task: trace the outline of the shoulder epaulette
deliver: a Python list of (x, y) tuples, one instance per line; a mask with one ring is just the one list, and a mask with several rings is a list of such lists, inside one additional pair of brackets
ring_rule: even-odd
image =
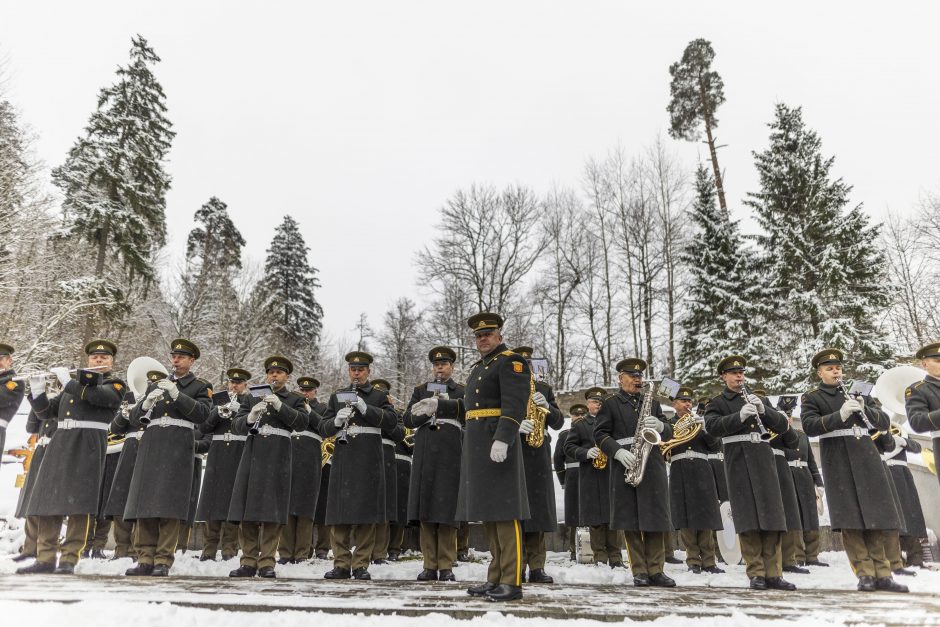
[(213, 384), (207, 380), (198, 377), (197, 376), (196, 381), (200, 382), (207, 386), (212, 387)]
[(514, 355), (519, 357), (522, 358), (522, 356), (515, 353), (511, 350), (507, 350), (502, 352), (501, 351), (500, 355), (507, 356), (512, 356)]

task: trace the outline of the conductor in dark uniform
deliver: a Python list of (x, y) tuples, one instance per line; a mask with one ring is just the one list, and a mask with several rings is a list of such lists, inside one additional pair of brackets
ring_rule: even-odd
[(474, 364), (469, 374), (463, 400), (428, 398), (417, 402), (411, 410), (414, 415), (434, 415), (439, 409), (441, 417), (466, 421), (456, 519), (466, 521), (482, 521), (492, 557), (485, 584), (468, 588), (469, 594), (493, 601), (510, 601), (522, 598), (523, 541), (521, 521), (530, 517), (519, 433), (520, 424), (526, 417), (528, 402), (533, 391), (533, 380), (527, 360), (507, 349), (502, 337), (503, 318), (496, 313), (482, 312), (467, 319), (482, 359)]

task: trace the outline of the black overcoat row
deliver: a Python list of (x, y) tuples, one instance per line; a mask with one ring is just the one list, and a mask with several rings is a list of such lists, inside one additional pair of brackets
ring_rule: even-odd
[[(940, 451), (940, 379), (927, 375), (923, 381), (917, 382), (908, 387), (905, 392), (905, 408), (908, 421), (912, 430), (918, 433), (928, 433), (932, 439), (933, 451)], [(938, 480), (940, 480), (940, 473), (938, 473)]]
[(596, 446), (594, 439), (594, 431), (597, 420), (595, 416), (587, 415), (583, 418), (573, 422), (565, 443), (566, 457), (575, 459), (580, 463), (576, 475), (578, 483), (577, 494), (577, 519), (579, 526), (591, 526), (608, 525), (610, 521), (610, 485), (611, 464), (609, 459), (605, 468), (599, 469), (594, 467), (593, 462), (587, 455), (589, 450)]
[(673, 525), (677, 529), (710, 530), (722, 529), (718, 492), (710, 461), (706, 458), (715, 439), (702, 429), (689, 441), (671, 448), (671, 460), (669, 468), (670, 509)]
[[(223, 521), (227, 519), (237, 472), (247, 439), (247, 435), (237, 434), (233, 431), (233, 420), (236, 412), (220, 414), (220, 409), (217, 405), (210, 412), (208, 419), (197, 428), (210, 440), (196, 516), (197, 521)], [(236, 397), (239, 402), (244, 403), (249, 395), (245, 393)]]
[(396, 455), (395, 451), (397, 444), (404, 439), (404, 428), (397, 416), (396, 411), (396, 423), (394, 427), (382, 429), (383, 457), (384, 462), (386, 521), (394, 523), (398, 521), (398, 475)]
[(114, 477), (103, 510), (104, 517), (112, 519), (123, 519), (139, 448), (140, 441), (146, 428), (139, 422), (139, 415), (135, 416), (132, 410), (128, 411), (126, 417), (120, 409), (111, 421), (110, 432), (115, 435), (123, 435), (124, 439), (118, 459)]
[(897, 446), (893, 451), (887, 452), (883, 455), (895, 486), (899, 501), (901, 515), (903, 519), (903, 526), (908, 536), (919, 538), (927, 537), (927, 528), (919, 495), (908, 462), (907, 453), (916, 454), (922, 452), (922, 446), (915, 440), (909, 437), (904, 437), (904, 446)]
[[(602, 451), (608, 455), (610, 512), (610, 529), (652, 532), (668, 532), (673, 530), (669, 507), (669, 491), (666, 465), (659, 446), (654, 446), (650, 453), (641, 482), (635, 487), (624, 481), (624, 467), (613, 458), (620, 448), (631, 450), (633, 438), (636, 434), (639, 414), (643, 400), (643, 394), (629, 394), (621, 390), (605, 399), (597, 416), (594, 437)], [(660, 435), (664, 441), (673, 438), (673, 427), (666, 418), (658, 401), (652, 400), (651, 415), (663, 422), (664, 428)]]
[(530, 513), (530, 518), (521, 522), (524, 533), (541, 532), (554, 532), (557, 528), (557, 516), (554, 484), (552, 474), (551, 439), (548, 428), (559, 430), (564, 424), (564, 417), (557, 403), (551, 387), (546, 383), (537, 381), (535, 385), (536, 392), (541, 392), (549, 403), (549, 410), (546, 415), (542, 446), (535, 448), (526, 443), (527, 435), (520, 434), (520, 440)]
[(307, 428), (301, 431), (294, 431), (291, 438), (292, 462), (290, 503), (289, 515), (312, 519), (315, 514), (322, 474), (322, 437), (319, 433), (319, 426), (326, 408), (325, 404), (315, 401), (312, 405), (308, 400), (309, 416), (309, 423)]
[(815, 460), (815, 456), (805, 433), (798, 430), (794, 430), (799, 440), (798, 445), (798, 457), (794, 460), (788, 460), (788, 462), (796, 491), (800, 512), (802, 530), (807, 531), (819, 531), (819, 520), (816, 496), (816, 487), (823, 487), (823, 479)]
[(890, 492), (890, 501), (894, 506), (898, 521), (898, 526), (897, 530), (900, 535), (908, 535), (900, 498), (889, 467), (885, 461), (886, 456), (894, 453), (897, 448), (892, 435), (886, 432), (882, 432), (873, 439), (882, 458), (882, 466)]
[(27, 433), (37, 436), (37, 441), (23, 487), (19, 492), (15, 514), (15, 518), (24, 518), (26, 514), (26, 507), (37, 478), (48, 443), (56, 428), (56, 419), (49, 417), (42, 421), (31, 408), (27, 418), (26, 427)]
[(403, 526), (409, 525), (408, 516), (409, 492), (412, 461), (412, 449), (405, 443), (404, 439), (396, 444), (395, 451), (397, 478), (397, 506), (396, 519), (393, 521), (395, 525)]
[(799, 438), (795, 430), (791, 428), (774, 438), (770, 443), (774, 456), (785, 514), (788, 531), (801, 531), (803, 527), (800, 511), (800, 504), (794, 480), (788, 462), (799, 459)]
[(556, 475), (563, 489), (564, 501), (564, 524), (571, 527), (579, 527), (578, 506), (578, 496), (579, 464), (576, 458), (567, 455), (565, 450), (568, 436), (570, 429), (565, 429), (558, 434), (553, 457), (553, 463)]

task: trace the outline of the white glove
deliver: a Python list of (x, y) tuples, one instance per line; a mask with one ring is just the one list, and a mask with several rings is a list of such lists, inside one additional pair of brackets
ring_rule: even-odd
[(664, 429), (664, 423), (654, 416), (650, 416), (645, 418), (643, 424), (644, 428), (651, 428), (655, 430), (659, 433), (662, 433)]
[(863, 413), (864, 413), (866, 405), (865, 402), (864, 397), (860, 396), (855, 397), (855, 399), (859, 404)]
[(54, 367), (50, 369), (51, 373), (55, 375), (57, 379), (63, 387), (70, 382), (71, 378), (68, 367)]
[(534, 404), (540, 407), (545, 408), (549, 408), (549, 404), (545, 396), (540, 392), (535, 392), (533, 396), (533, 400)]
[(30, 395), (34, 400), (46, 392), (46, 376), (32, 376), (34, 377), (29, 377), (28, 382), (30, 389)]
[(367, 405), (365, 401), (362, 397), (358, 397), (357, 401), (352, 405), (361, 415), (365, 415), (367, 409)]
[(261, 413), (264, 411), (265, 405), (264, 403), (256, 403), (251, 409), (247, 417), (247, 423), (251, 425), (255, 424), (260, 418)]
[(279, 411), (281, 407), (282, 403), (281, 399), (274, 393), (263, 396), (263, 402), (270, 406), (275, 412)]
[(418, 416), (432, 416), (436, 413), (438, 406), (438, 399), (433, 397), (417, 401), (411, 408), (411, 414)]
[(852, 414), (862, 411), (862, 407), (858, 401), (854, 399), (851, 399), (844, 402), (840, 410), (840, 415), (843, 422), (846, 422), (850, 418)]
[(822, 500), (824, 495), (824, 492), (822, 487), (816, 486), (815, 489), (816, 497), (818, 500)]
[(157, 389), (152, 391), (147, 395), (142, 403), (142, 408), (146, 411), (150, 410), (153, 406), (159, 399), (163, 397), (164, 393), (161, 389)]
[(741, 409), (739, 413), (740, 417), (742, 423), (749, 419), (757, 416), (758, 412), (757, 408), (751, 404), (745, 404)]
[(162, 390), (174, 401), (179, 397), (179, 390), (175, 382), (168, 379), (162, 379), (156, 383), (156, 387)]
[(765, 409), (763, 403), (758, 395), (749, 394), (746, 399), (748, 403), (755, 406), (759, 414), (763, 416)]
[(586, 454), (588, 458), (592, 460), (598, 458), (601, 452), (599, 448), (595, 446), (589, 449)]
[(904, 448), (907, 444), (907, 440), (901, 436), (899, 435), (894, 435), (893, 438), (896, 445), (900, 448)]
[(508, 444), (501, 441), (494, 441), (491, 447), (490, 458), (493, 462), (500, 463), (506, 460), (508, 452)]
[(620, 449), (614, 454), (614, 459), (619, 462), (625, 467), (626, 467), (634, 463), (635, 459), (635, 455), (627, 449)]
[(342, 427), (346, 422), (353, 414), (353, 407), (345, 408), (340, 409), (334, 419), (334, 425), (338, 427)]
[(234, 399), (227, 403), (226, 408), (231, 412), (236, 412), (240, 409), (241, 403), (236, 399)]
[(524, 419), (520, 424), (519, 430), (523, 435), (527, 435), (531, 433), (535, 430), (535, 425), (534, 421), (528, 419)]

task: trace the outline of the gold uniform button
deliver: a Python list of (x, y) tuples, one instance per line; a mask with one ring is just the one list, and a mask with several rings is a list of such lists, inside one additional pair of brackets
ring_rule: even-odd
[(165, 411), (164, 416), (168, 416), (168, 412), (166, 412)]
[(479, 407), (479, 403), (475, 403), (475, 406), (478, 407)]
[(66, 414), (66, 416), (69, 416), (70, 415), (70, 411), (67, 411)]
[(475, 389), (475, 393), (479, 393), (481, 391), (478, 389), (479, 388)]
[(75, 403), (74, 402), (74, 399), (70, 399), (69, 402), (71, 404)]

